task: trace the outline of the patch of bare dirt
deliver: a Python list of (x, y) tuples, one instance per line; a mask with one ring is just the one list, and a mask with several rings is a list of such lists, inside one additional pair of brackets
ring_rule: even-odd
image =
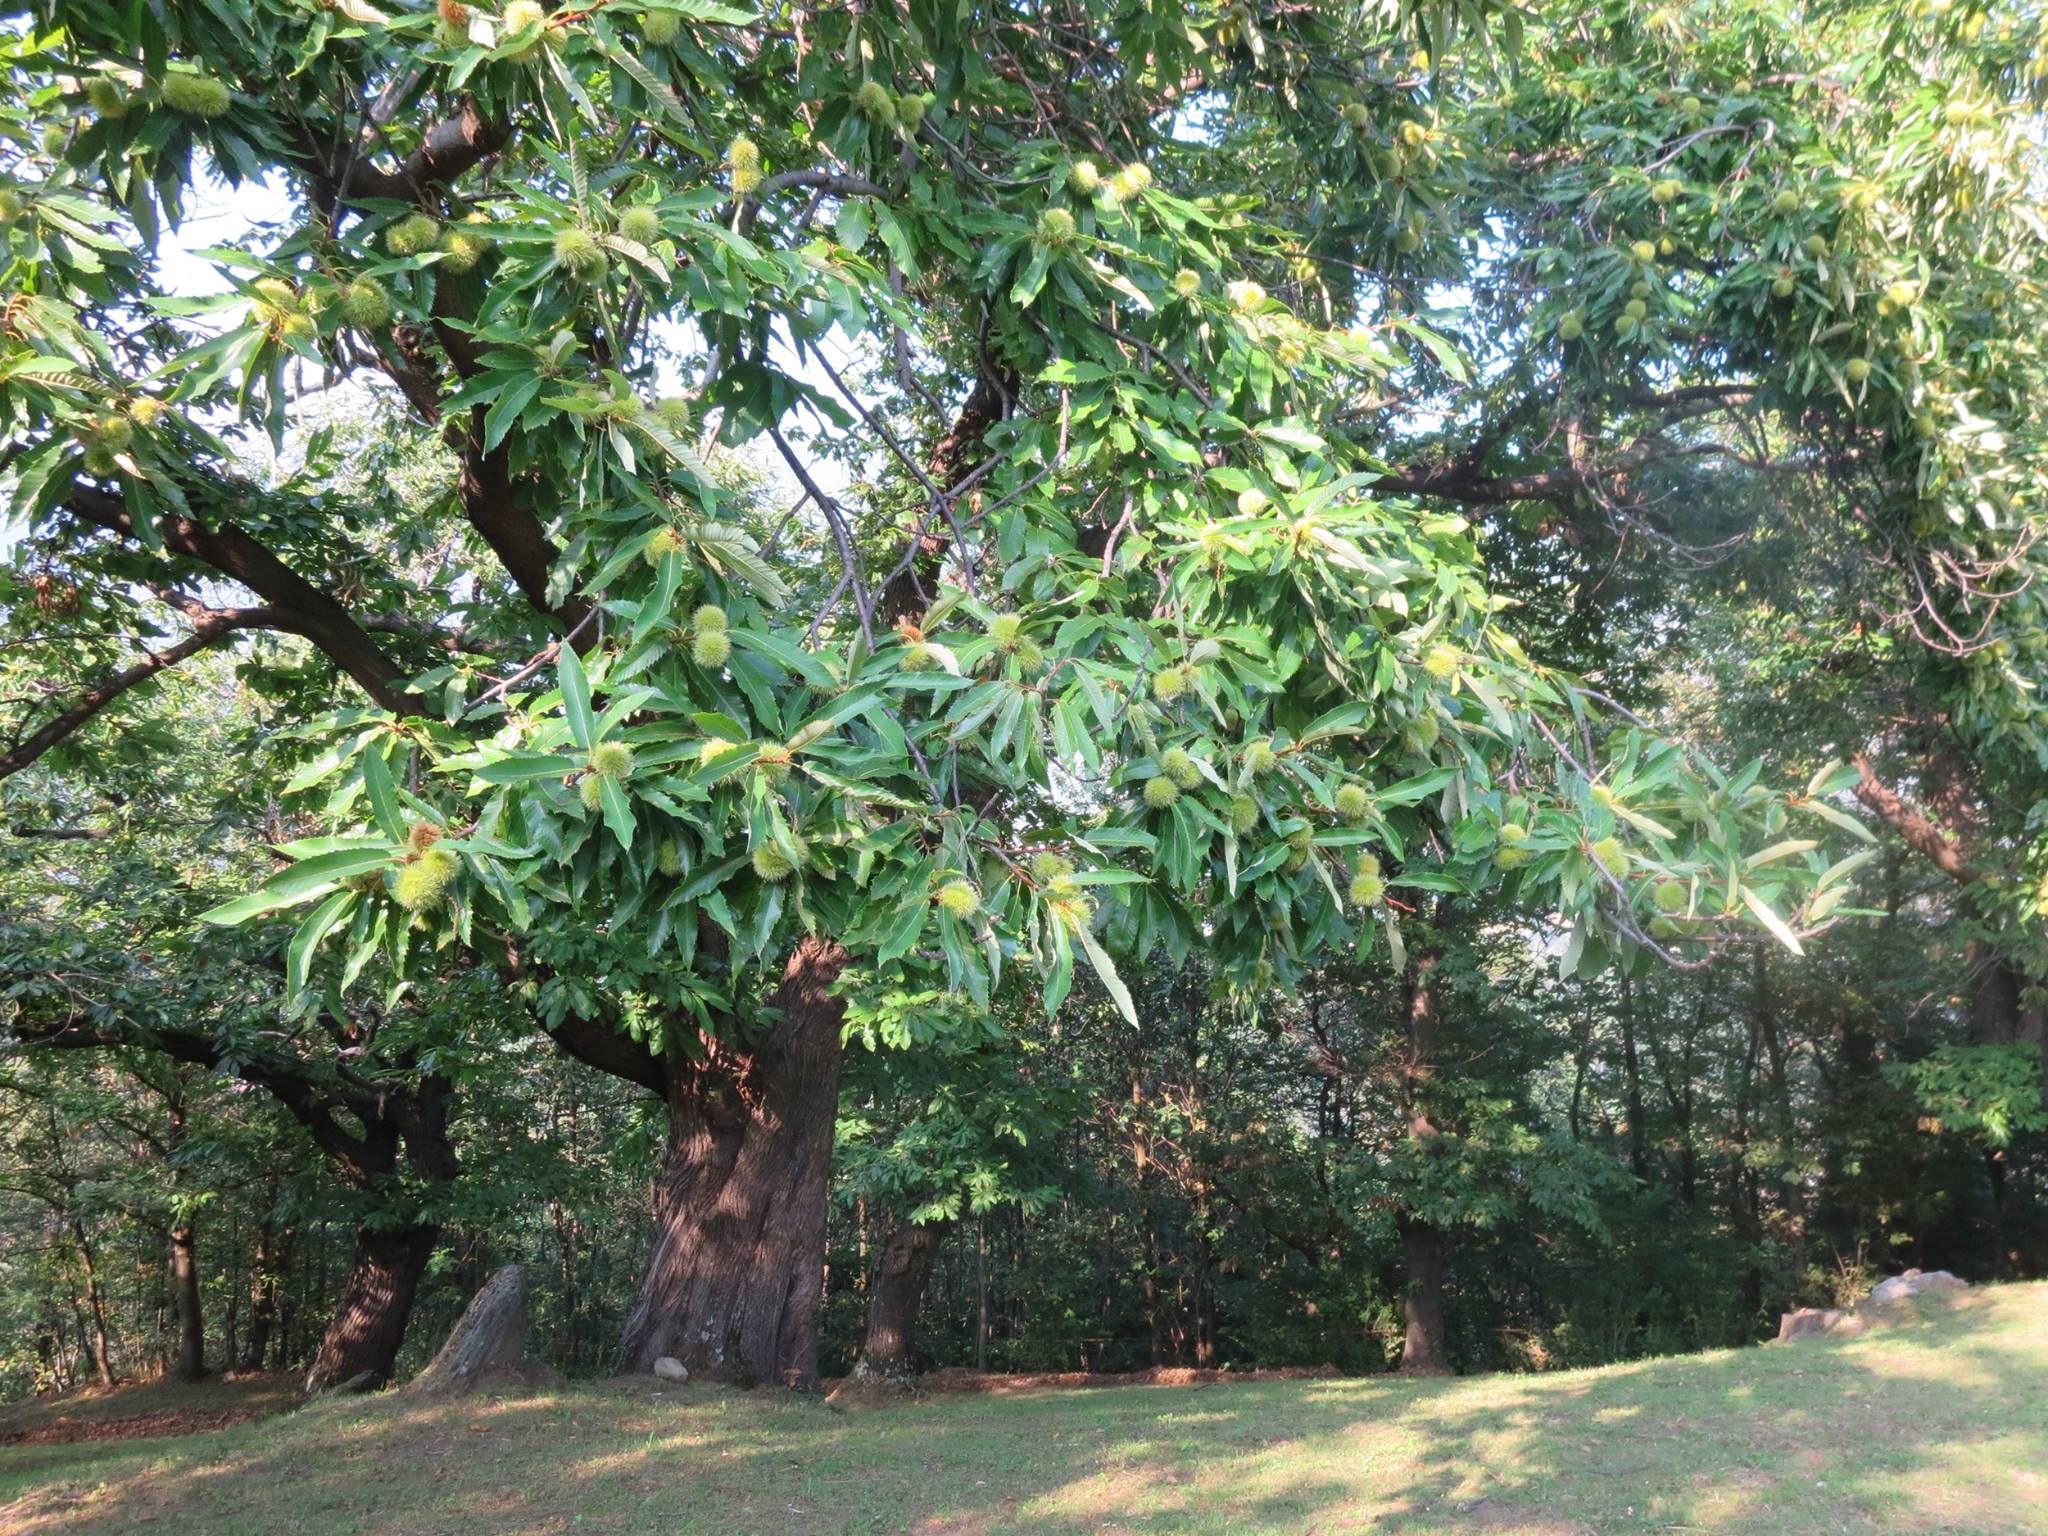
[(304, 1401), (296, 1377), (286, 1373), (237, 1372), (192, 1383), (159, 1380), (125, 1384), (111, 1389), (88, 1387), (65, 1394), (23, 1401), (0, 1408), (0, 1446), (60, 1444), (202, 1433), (286, 1411)]
[(216, 1430), (268, 1415), (275, 1410), (258, 1407), (206, 1409), (189, 1408), (115, 1418), (73, 1420), (62, 1418), (26, 1429), (0, 1432), (0, 1446), (49, 1444), (130, 1439), (199, 1433)]

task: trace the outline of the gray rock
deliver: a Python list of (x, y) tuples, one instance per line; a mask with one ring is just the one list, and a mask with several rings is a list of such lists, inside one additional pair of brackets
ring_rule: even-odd
[(653, 1373), (659, 1379), (675, 1382), (683, 1382), (688, 1380), (689, 1374), (687, 1367), (680, 1361), (672, 1357), (663, 1356), (656, 1359), (652, 1367)]
[(1869, 1297), (1869, 1303), (1881, 1305), (1923, 1294), (1959, 1291), (1967, 1288), (1967, 1283), (1947, 1271), (1924, 1272), (1918, 1269), (1909, 1270), (1880, 1282)]

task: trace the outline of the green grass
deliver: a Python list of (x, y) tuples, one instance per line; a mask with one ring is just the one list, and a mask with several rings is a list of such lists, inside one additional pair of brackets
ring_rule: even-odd
[(424, 1406), (396, 1399), (324, 1402), (282, 1418), (182, 1439), (0, 1449), (0, 1530), (16, 1536), (172, 1530), (222, 1536), (418, 1536), (587, 1532), (738, 1536), (897, 1532), (936, 1536), (1399, 1532), (1626, 1533), (2048, 1532), (2048, 1283), (1981, 1291), (1861, 1338), (1661, 1360), (1599, 1371), (1441, 1381), (1302, 1381), (949, 1395), (843, 1414), (812, 1400), (622, 1382), (523, 1399)]

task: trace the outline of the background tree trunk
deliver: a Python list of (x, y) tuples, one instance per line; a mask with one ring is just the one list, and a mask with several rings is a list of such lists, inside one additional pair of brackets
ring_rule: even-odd
[(195, 1382), (205, 1376), (204, 1328), (194, 1230), (189, 1220), (179, 1220), (169, 1232), (170, 1274), (179, 1339), (173, 1370), (178, 1379)]
[(1441, 1375), (1449, 1373), (1443, 1300), (1447, 1264), (1441, 1238), (1434, 1225), (1404, 1215), (1398, 1222), (1407, 1281), (1404, 1296), (1404, 1341), (1400, 1372), (1411, 1375)]
[(81, 1220), (74, 1216), (69, 1220), (72, 1234), (79, 1250), (91, 1323), (90, 1350), (97, 1378), (101, 1386), (111, 1388), (114, 1384), (105, 1300), (99, 1279), (95, 1251)]
[(267, 1356), (277, 1313), (279, 1272), (283, 1266), (287, 1243), (267, 1220), (259, 1232), (252, 1263), (249, 1330), (239, 1364), (244, 1370), (261, 1371)]
[(848, 957), (831, 941), (807, 937), (798, 944), (772, 1001), (778, 1021), (750, 1050), (717, 1042), (703, 1061), (675, 1071), (669, 1088), (670, 1138), (657, 1201), (655, 1243), (638, 1303), (626, 1326), (619, 1356), (623, 1372), (646, 1373), (660, 1357), (678, 1358), (698, 1378), (809, 1388), (817, 1379), (817, 1311), (822, 1296), (829, 1178), (841, 1058), (842, 1004), (828, 993)]
[(947, 1219), (920, 1224), (898, 1218), (882, 1250), (873, 1277), (865, 1335), (854, 1375), (861, 1380), (900, 1380), (915, 1375), (915, 1330), (936, 1257), (954, 1223)]

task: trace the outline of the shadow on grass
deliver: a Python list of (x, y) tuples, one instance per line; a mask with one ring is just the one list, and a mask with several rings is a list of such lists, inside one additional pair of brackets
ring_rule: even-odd
[(1240, 1536), (1244, 1533), (1741, 1531), (1786, 1536), (1825, 1531), (2048, 1532), (2048, 1285), (1970, 1296), (1962, 1306), (1854, 1340), (1677, 1358), (1575, 1375), (1056, 1390), (995, 1397), (939, 1396), (893, 1408), (842, 1415), (814, 1401), (624, 1382), (517, 1401), (423, 1405), (394, 1400), (323, 1403), (282, 1421), (178, 1441), (20, 1448), (0, 1454), (0, 1530), (25, 1536), (161, 1529), (358, 1536), (583, 1532), (800, 1536), (852, 1533)]

